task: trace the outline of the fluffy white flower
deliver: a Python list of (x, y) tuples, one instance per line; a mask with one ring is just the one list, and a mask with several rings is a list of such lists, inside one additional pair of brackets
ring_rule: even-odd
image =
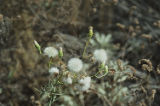
[(81, 71), (83, 67), (83, 62), (78, 58), (71, 58), (68, 62), (68, 67), (70, 71), (77, 72)]
[(96, 61), (100, 62), (101, 63), (105, 63), (107, 59), (107, 55), (105, 50), (103, 49), (96, 49), (93, 54)]
[(44, 50), (44, 54), (49, 56), (50, 57), (56, 57), (58, 54), (58, 50), (53, 47), (46, 47)]
[(59, 69), (56, 67), (52, 67), (49, 71), (50, 74), (59, 74)]
[(68, 78), (64, 78), (64, 82), (67, 84), (72, 84), (72, 78), (70, 77), (66, 77)]
[(80, 87), (80, 90), (85, 91), (89, 89), (91, 84), (91, 77), (86, 77), (84, 78), (79, 80), (80, 85), (79, 89)]

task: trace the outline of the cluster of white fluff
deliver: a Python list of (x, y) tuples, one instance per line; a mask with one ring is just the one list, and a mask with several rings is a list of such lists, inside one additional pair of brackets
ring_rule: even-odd
[(82, 60), (81, 60), (78, 58), (71, 58), (68, 62), (68, 67), (70, 71), (76, 72), (80, 72), (82, 70), (83, 66), (83, 64)]
[(53, 47), (46, 47), (44, 50), (44, 55), (47, 55), (49, 57), (56, 57), (58, 54), (58, 50)]
[(72, 78), (70, 77), (66, 77), (68, 78), (64, 78), (63, 81), (67, 84), (72, 84)]
[(86, 91), (90, 88), (91, 82), (91, 77), (84, 77), (84, 78), (79, 80), (80, 85), (79, 89), (82, 91)]
[(53, 68), (49, 69), (49, 73), (52, 74), (59, 74), (59, 69), (56, 67), (51, 67)]
[(106, 62), (108, 57), (107, 56), (106, 51), (103, 49), (96, 49), (93, 54), (94, 57), (96, 61), (100, 62), (101, 63), (105, 63)]

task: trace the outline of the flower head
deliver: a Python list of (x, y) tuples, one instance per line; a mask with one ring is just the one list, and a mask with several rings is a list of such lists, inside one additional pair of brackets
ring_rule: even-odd
[(105, 50), (103, 49), (96, 49), (93, 54), (96, 61), (100, 62), (101, 63), (105, 63), (107, 59), (107, 55)]
[(59, 69), (56, 67), (52, 67), (49, 71), (50, 74), (59, 74)]
[(91, 84), (91, 77), (86, 77), (84, 78), (79, 80), (80, 85), (79, 89), (80, 87), (80, 90), (85, 91), (89, 89)]
[(68, 78), (64, 78), (64, 82), (67, 84), (72, 84), (72, 78), (70, 77), (66, 77)]
[(49, 56), (50, 57), (56, 57), (58, 54), (58, 50), (53, 47), (46, 47), (44, 50), (44, 54)]
[(81, 60), (78, 58), (71, 58), (68, 62), (68, 67), (70, 71), (77, 72), (81, 71), (83, 67), (83, 63), (82, 60)]

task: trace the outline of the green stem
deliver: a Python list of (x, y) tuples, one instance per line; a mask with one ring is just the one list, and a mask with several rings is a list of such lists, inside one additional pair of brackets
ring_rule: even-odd
[[(96, 77), (96, 78), (101, 78), (105, 76), (108, 74), (108, 71), (105, 71), (105, 73), (103, 75), (99, 76), (99, 77), (97, 76), (102, 70), (99, 70), (96, 74), (90, 77)], [(103, 71), (104, 71), (104, 70)]]
[(49, 69), (50, 69), (52, 62), (52, 57), (51, 57), (48, 64)]
[[(98, 73), (96, 74), (95, 75), (96, 78), (101, 78), (107, 75), (108, 72), (105, 72), (104, 74), (98, 77), (98, 75), (97, 77)], [(100, 74), (100, 71), (99, 72)]]
[(42, 53), (41, 49), (40, 51), (39, 51), (41, 55)]
[(88, 41), (86, 43), (84, 48), (82, 57), (84, 58), (85, 56), (86, 50), (89, 44), (91, 37), (89, 37)]

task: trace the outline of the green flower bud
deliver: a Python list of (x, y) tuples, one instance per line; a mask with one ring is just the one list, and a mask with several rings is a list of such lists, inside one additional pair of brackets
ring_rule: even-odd
[(100, 64), (99, 69), (102, 70), (105, 68), (105, 62), (104, 62)]
[(92, 37), (93, 35), (93, 27), (91, 25), (89, 28), (89, 37)]
[(105, 68), (105, 72), (107, 75), (108, 71), (108, 66), (106, 64)]
[(36, 48), (37, 48), (40, 53), (41, 54), (42, 54), (41, 49), (41, 47), (36, 40), (34, 40), (34, 44)]
[(63, 50), (61, 46), (59, 49), (59, 57), (62, 58), (63, 56)]

